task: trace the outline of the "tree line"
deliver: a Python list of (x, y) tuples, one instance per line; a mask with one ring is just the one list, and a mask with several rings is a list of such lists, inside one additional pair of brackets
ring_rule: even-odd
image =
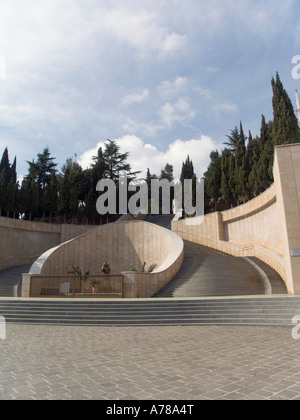
[[(35, 220), (60, 223), (81, 223), (100, 224), (115, 220), (118, 216), (111, 215), (101, 216), (97, 213), (96, 203), (99, 193), (95, 190), (99, 181), (106, 178), (114, 181), (118, 190), (119, 186), (119, 172), (126, 171), (128, 183), (137, 177), (139, 171), (133, 171), (128, 161), (129, 153), (121, 153), (119, 145), (113, 140), (106, 140), (104, 149), (99, 148), (91, 166), (84, 170), (75, 158), (69, 158), (58, 172), (57, 165), (47, 146), (32, 162), (28, 161), (29, 169), (20, 186), (17, 179), (16, 164), (16, 159), (10, 164), (8, 148), (4, 150), (0, 164), (0, 216), (29, 220)], [(148, 168), (145, 180), (148, 186), (149, 200), (151, 196), (151, 179), (163, 179), (174, 180), (174, 170), (172, 165), (167, 163), (159, 175), (152, 174)]]
[(210, 163), (205, 175), (205, 190), (209, 199), (209, 211), (213, 211), (236, 206), (254, 198), (266, 190), (273, 182), (273, 167), (275, 146), (287, 144), (300, 143), (300, 130), (292, 103), (277, 73), (276, 78), (272, 78), (273, 101), (273, 121), (267, 122), (264, 115), (262, 115), (260, 132), (259, 136), (253, 137), (251, 132), (246, 136), (242, 122), (230, 132), (225, 143), (225, 148), (221, 151), (212, 151), (210, 155)]
[[(128, 183), (140, 173), (133, 170), (128, 162), (129, 153), (121, 153), (119, 145), (114, 140), (106, 140), (104, 149), (99, 148), (91, 166), (84, 170), (76, 160), (76, 156), (68, 159), (59, 171), (48, 147), (44, 148), (32, 162), (28, 161), (28, 172), (20, 185), (17, 179), (17, 158), (10, 164), (8, 148), (4, 150), (0, 164), (0, 216), (29, 220), (36, 220), (60, 223), (84, 223), (99, 224), (115, 220), (116, 216), (108, 215), (103, 217), (97, 213), (96, 202), (99, 194), (96, 190), (97, 183), (102, 179), (107, 178), (113, 180), (118, 188), (119, 175), (120, 171), (126, 171)], [(268, 122), (262, 114), (260, 136), (253, 137), (251, 133), (245, 134), (242, 122), (229, 133), (223, 151), (212, 151), (210, 155), (210, 163), (204, 175), (206, 199), (206, 212), (225, 209), (241, 204), (255, 197), (267, 189), (273, 181), (274, 146), (300, 142), (300, 131), (292, 103), (277, 73), (276, 79), (272, 78), (274, 120)], [(151, 179), (166, 179), (170, 182), (174, 180), (174, 167), (168, 162), (158, 175), (151, 173), (148, 167), (145, 180), (148, 186), (149, 210), (151, 197)], [(183, 185), (184, 179), (193, 179), (196, 186), (196, 175), (194, 165), (189, 155), (182, 164), (180, 180)], [(174, 192), (171, 192), (170, 207), (171, 212)]]

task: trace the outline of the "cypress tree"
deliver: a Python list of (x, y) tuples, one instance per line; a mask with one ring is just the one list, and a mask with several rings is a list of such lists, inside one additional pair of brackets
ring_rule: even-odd
[(5, 171), (4, 168), (0, 174), (0, 216), (2, 216), (2, 210), (4, 209), (6, 202), (6, 190), (7, 192), (5, 173)]
[(16, 157), (15, 157), (12, 165), (11, 166), (10, 170), (11, 174), (10, 176), (14, 183), (18, 182), (17, 181), (17, 174), (16, 170), (17, 162)]
[(232, 179), (234, 164), (234, 158), (231, 151), (227, 148), (225, 148), (222, 153), (221, 164), (221, 190), (222, 196), (224, 200), (228, 205), (232, 206), (234, 203), (234, 195), (233, 193), (234, 189), (232, 183), (233, 179)]
[(16, 214), (18, 210), (19, 197), (18, 196), (19, 190), (18, 186), (19, 187), (17, 183), (13, 182), (13, 179), (11, 179), (7, 187), (7, 196), (5, 202), (5, 210), (8, 218), (12, 213), (14, 219), (16, 216)]
[(66, 221), (66, 219), (70, 213), (70, 197), (71, 199), (70, 193), (72, 185), (71, 185), (69, 177), (70, 177), (70, 171), (69, 167), (67, 167), (64, 173), (64, 174), (61, 185), (60, 198), (60, 206), (61, 214), (63, 215), (64, 219), (64, 224)]
[(274, 146), (278, 145), (298, 143), (300, 142), (300, 131), (297, 120), (292, 103), (283, 85), (277, 72), (275, 81), (272, 77), (273, 101), (273, 107), (274, 121), (273, 128)]
[(217, 150), (210, 153), (210, 158), (211, 162), (207, 170), (204, 175), (205, 181), (205, 190), (208, 196), (214, 199), (215, 207), (216, 211), (216, 205), (218, 200), (222, 194), (221, 192), (222, 170), (222, 158)]
[(20, 209), (22, 214), (26, 214), (31, 222), (33, 216), (37, 214), (39, 208), (40, 202), (39, 186), (36, 181), (28, 176), (23, 180), (20, 193), (21, 195), (21, 204)]
[(5, 182), (5, 186), (7, 187), (10, 181), (11, 177), (11, 169), (9, 161), (8, 148), (6, 147), (3, 153), (2, 158), (0, 162), (0, 172), (1, 174), (3, 170), (4, 172)]
[(50, 222), (50, 224), (52, 220), (52, 216), (56, 214), (58, 210), (58, 182), (56, 174), (56, 173), (53, 169), (51, 176), (51, 180), (49, 186), (49, 206)]
[(249, 178), (249, 182), (251, 186), (252, 193), (254, 197), (262, 193), (272, 184), (273, 180), (273, 171), (274, 149), (272, 132), (272, 124), (271, 122), (267, 124), (264, 115), (262, 115), (260, 137), (257, 139), (253, 149), (254, 153), (254, 162)]
[(184, 181), (186, 179), (192, 179), (195, 174), (194, 173), (194, 168), (192, 160), (191, 162), (189, 155), (184, 163), (183, 161), (181, 174), (180, 179), (182, 186)]
[(242, 123), (240, 123), (240, 128), (237, 139), (238, 139), (236, 146), (235, 152), (234, 179), (234, 184), (235, 188), (234, 193), (236, 200), (239, 204), (240, 201), (245, 202), (247, 194), (247, 190), (246, 167), (246, 148), (245, 144), (247, 139), (244, 133)]

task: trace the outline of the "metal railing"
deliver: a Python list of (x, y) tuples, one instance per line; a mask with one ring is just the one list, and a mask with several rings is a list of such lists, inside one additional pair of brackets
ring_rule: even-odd
[(31, 277), (30, 286), (30, 297), (68, 297), (72, 298), (89, 297), (123, 297), (123, 275), (86, 276), (82, 278), (75, 276), (41, 276), (35, 275)]

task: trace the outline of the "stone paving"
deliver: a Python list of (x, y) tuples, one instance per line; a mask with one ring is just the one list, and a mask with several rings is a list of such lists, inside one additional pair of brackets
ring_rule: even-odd
[(0, 400), (21, 399), (48, 400), (86, 400), (90, 399), (105, 400), (207, 400), (226, 399), (230, 400), (285, 399), (300, 399), (300, 340), (293, 340), (291, 333), (293, 328), (267, 327), (202, 326), (170, 327), (90, 327), (36, 326), (7, 324), (6, 340), (0, 340)]

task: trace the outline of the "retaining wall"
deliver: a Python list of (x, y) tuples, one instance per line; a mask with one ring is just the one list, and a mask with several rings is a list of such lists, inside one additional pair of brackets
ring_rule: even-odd
[(172, 230), (184, 239), (204, 245), (238, 257), (257, 257), (275, 269), (285, 281), (289, 292), (293, 294), (300, 294), (300, 144), (275, 147), (274, 174), (275, 183), (265, 192), (253, 200), (245, 204), (227, 211), (206, 215), (202, 223), (191, 227), (183, 220), (174, 219), (172, 223)]
[(85, 225), (64, 225), (41, 223), (18, 220), (0, 217), (0, 271), (11, 267), (33, 263), (43, 252), (68, 240), (76, 237), (94, 228), (93, 226)]

